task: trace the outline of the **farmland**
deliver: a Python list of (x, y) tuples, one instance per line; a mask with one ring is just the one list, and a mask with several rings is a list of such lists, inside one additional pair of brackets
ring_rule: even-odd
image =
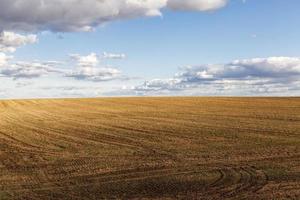
[(170, 97), (152, 98), (141, 98), (57, 99), (31, 100), (0, 100), (0, 199), (203, 199), (300, 199), (300, 98), (222, 98)]

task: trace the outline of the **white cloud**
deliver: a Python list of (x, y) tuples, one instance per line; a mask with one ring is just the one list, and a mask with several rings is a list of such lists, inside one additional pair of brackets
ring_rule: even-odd
[(215, 65), (204, 65), (187, 68), (182, 72), (176, 76), (187, 82), (199, 82), (219, 80), (223, 79), (240, 80), (245, 80), (258, 78), (271, 79), (275, 79), (283, 81), (287, 81), (300, 77), (300, 58), (286, 57), (270, 57), (268, 58), (259, 58), (240, 60), (236, 60), (232, 62), (227, 64)]
[(179, 10), (196, 11), (209, 11), (218, 9), (223, 7), (227, 4), (227, 0), (168, 0), (168, 7), (169, 7), (175, 10)]
[(92, 53), (86, 56), (82, 56), (78, 54), (71, 54), (70, 57), (72, 60), (76, 61), (78, 66), (83, 67), (90, 67), (97, 66), (99, 62), (98, 55), (94, 53)]
[(117, 69), (109, 67), (100, 67), (98, 66), (99, 62), (99, 57), (96, 53), (92, 53), (86, 56), (82, 56), (78, 54), (72, 54), (70, 55), (71, 59), (75, 61), (76, 63), (76, 69), (70, 72), (66, 72), (66, 77), (72, 77), (78, 80), (85, 80), (98, 82), (101, 81), (107, 81), (120, 78), (121, 72)]
[[(52, 74), (62, 75), (65, 77), (71, 77), (78, 80), (95, 81), (93, 82), (107, 81), (117, 79), (127, 79), (123, 76), (121, 76), (120, 70), (111, 67), (101, 66), (99, 65), (100, 61), (100, 56), (94, 53), (84, 56), (77, 54), (71, 54), (70, 57), (73, 62), (66, 63), (57, 61), (48, 61), (44, 62), (40, 61), (13, 61), (12, 59), (13, 57), (0, 52), (0, 75), (6, 77), (14, 79), (27, 79), (38, 78)], [(66, 65), (75, 65), (75, 70), (70, 70), (65, 68)], [(115, 58), (115, 54), (113, 58)]]
[(170, 8), (176, 10), (182, 10), (205, 11), (214, 10), (225, 6), (227, 0), (83, 0), (25, 0), (0, 0), (0, 30), (35, 31), (40, 30), (49, 30), (57, 32), (89, 31), (101, 24), (112, 21), (147, 16), (160, 16), (162, 8)]
[(0, 33), (0, 75), (6, 77), (14, 79), (27, 78), (34, 78), (38, 77), (54, 72), (58, 72), (58, 70), (55, 70), (54, 67), (58, 62), (41, 62), (37, 61), (27, 62), (17, 62), (13, 61), (13, 56), (5, 54), (7, 53), (11, 53), (15, 52), (17, 48), (25, 45), (30, 44), (37, 42), (37, 36), (32, 34), (28, 35), (23, 35), (12, 32), (4, 31)]
[(300, 81), (300, 58), (290, 57), (270, 57), (268, 58), (256, 58), (252, 59), (236, 60), (230, 63), (215, 65), (204, 65), (192, 67), (184, 67), (181, 72), (176, 74), (173, 78), (167, 79), (156, 79), (144, 82), (143, 84), (132, 87), (125, 87), (121, 93), (125, 90), (130, 94), (135, 93), (141, 93), (145, 95), (152, 95), (165, 93), (167, 91), (178, 94), (200, 95), (260, 95), (273, 94), (278, 95), (287, 94), (291, 95), (300, 93), (299, 83)]
[(11, 58), (12, 60), (12, 56), (8, 56), (5, 54), (0, 52), (0, 67), (5, 66), (8, 62)]
[(60, 70), (55, 69), (55, 66), (59, 64), (59, 62), (55, 61), (42, 62), (36, 61), (30, 61), (26, 62), (20, 61), (14, 61), (12, 56), (5, 53), (11, 53), (15, 52), (17, 48), (28, 44), (32, 44), (38, 41), (37, 36), (32, 34), (28, 35), (23, 35), (11, 32), (4, 31), (0, 33), (0, 74), (2, 77), (6, 77), (14, 79), (29, 78), (35, 78), (52, 73), (61, 73)]
[(103, 54), (103, 58), (106, 59), (125, 59), (126, 57), (126, 55), (122, 53), (121, 54), (111, 53), (104, 52)]
[(38, 78), (42, 76), (51, 74), (52, 73), (63, 73), (63, 71), (56, 68), (54, 68), (54, 63), (53, 61), (49, 62), (42, 62), (35, 61), (31, 62), (18, 62), (10, 64), (6, 64), (6, 66), (0, 68), (0, 73), (2, 76), (14, 79), (25, 79)]
[(0, 33), (0, 52), (7, 52), (11, 53), (16, 51), (17, 48), (25, 45), (30, 44), (37, 42), (37, 36), (35, 35), (29, 34), (31, 35), (22, 35), (11, 32), (3, 31), (4, 32)]
[(294, 77), (299, 78), (300, 74), (300, 58), (294, 57), (271, 57), (267, 58), (259, 58), (239, 60), (234, 61), (226, 66), (232, 66), (240, 71), (244, 73), (244, 77), (248, 76), (255, 77), (269, 78), (288, 79), (293, 79)]
[(171, 90), (179, 90), (183, 89), (180, 87), (182, 87), (180, 83), (181, 81), (180, 79), (176, 79), (172, 78), (170, 79), (155, 79), (148, 81), (146, 81), (141, 85), (133, 87), (132, 89), (136, 91), (146, 91), (144, 92), (150, 91), (154, 91)]
[(78, 69), (66, 75), (68, 77), (72, 77), (79, 80), (85, 80), (98, 82), (103, 81), (109, 81), (115, 79), (120, 78), (121, 73), (119, 70), (112, 68), (103, 68), (87, 67), (83, 67), (85, 68)]

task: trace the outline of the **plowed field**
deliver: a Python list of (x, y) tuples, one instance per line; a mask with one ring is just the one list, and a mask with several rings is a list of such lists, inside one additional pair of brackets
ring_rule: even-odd
[(0, 102), (0, 199), (134, 199), (300, 199), (300, 98), (198, 98), (194, 97), (184, 98), (165, 98), (109, 98), (89, 99), (5, 100)]

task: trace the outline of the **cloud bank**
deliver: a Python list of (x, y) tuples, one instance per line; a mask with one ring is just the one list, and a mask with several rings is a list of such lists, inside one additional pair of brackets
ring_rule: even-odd
[(170, 94), (174, 93), (178, 94), (211, 95), (246, 95), (269, 94), (274, 94), (279, 95), (288, 93), (292, 94), (299, 89), (300, 79), (300, 58), (292, 57), (271, 57), (267, 58), (258, 58), (238, 60), (225, 64), (211, 65), (202, 65), (182, 68), (182, 70), (171, 78), (165, 79), (155, 79), (143, 82), (143, 84), (131, 87), (124, 87), (119, 93), (131, 95), (137, 94), (142, 95), (151, 95)]
[(150, 16), (161, 16), (162, 9), (167, 8), (175, 10), (208, 11), (218, 9), (226, 5), (227, 0), (83, 0), (14, 0), (0, 0), (0, 32), (4, 30), (21, 31), (39, 31), (48, 30), (56, 32), (91, 31), (95, 27), (108, 22), (119, 20)]
[[(223, 64), (213, 64), (184, 67), (172, 77), (163, 79), (159, 78), (146, 81), (141, 84), (131, 85), (124, 85), (117, 90), (106, 93), (106, 95), (204, 95), (279, 95), (300, 95), (300, 58), (296, 57), (269, 57), (267, 58), (258, 58), (238, 60)], [(81, 81), (81, 83), (86, 83), (95, 84), (100, 82), (118, 80), (127, 80), (119, 69), (102, 65), (103, 55), (98, 55), (92, 52), (88, 55), (70, 54), (71, 61), (65, 63), (56, 61), (40, 62), (42, 61), (22, 62), (11, 62), (12, 57), (0, 52), (0, 76), (10, 78), (14, 80), (38, 78), (51, 75), (59, 76), (63, 79), (71, 78), (75, 81)], [(125, 84), (129, 82), (123, 82)]]
[[(108, 81), (118, 79), (124, 79), (124, 76), (122, 76), (121, 71), (115, 68), (100, 65), (100, 59), (106, 59), (103, 57), (94, 53), (90, 53), (89, 55), (83, 56), (79, 54), (70, 54), (69, 57), (71, 58), (70, 62), (50, 61), (35, 61), (37, 60), (29, 61), (13, 61), (13, 56), (8, 56), (5, 54), (0, 52), (0, 75), (3, 77), (11, 78), (15, 80), (20, 79), (28, 79), (39, 78), (43, 76), (47, 76), (52, 74), (71, 78), (78, 80), (90, 81), (95, 82)], [(112, 54), (114, 60), (116, 55)]]

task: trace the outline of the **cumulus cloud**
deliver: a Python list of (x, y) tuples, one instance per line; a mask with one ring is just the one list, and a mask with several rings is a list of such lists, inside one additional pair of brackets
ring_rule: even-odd
[(32, 34), (28, 35), (22, 35), (11, 32), (3, 31), (4, 32), (0, 33), (0, 52), (7, 52), (11, 53), (16, 51), (17, 48), (25, 45), (30, 44), (37, 42), (37, 36)]
[(89, 31), (101, 24), (112, 21), (147, 16), (160, 16), (162, 8), (170, 8), (174, 10), (182, 10), (205, 11), (218, 9), (226, 5), (226, 0), (83, 0), (14, 0), (0, 0), (0, 30), (34, 31), (49, 30), (57, 32)]
[(85, 80), (98, 82), (101, 81), (107, 81), (120, 78), (121, 72), (117, 69), (109, 67), (100, 67), (98, 66), (99, 62), (99, 57), (96, 53), (92, 53), (86, 56), (82, 56), (78, 54), (72, 54), (70, 55), (71, 59), (75, 61), (76, 63), (76, 69), (70, 72), (66, 73), (66, 77), (72, 77), (78, 80)]
[(99, 62), (98, 55), (96, 53), (92, 53), (86, 56), (82, 56), (78, 54), (71, 54), (70, 57), (72, 60), (76, 61), (78, 66), (83, 67), (93, 67), (97, 66)]
[(156, 79), (144, 82), (145, 83), (130, 88), (124, 87), (129, 93), (136, 92), (142, 92), (145, 94), (159, 94), (167, 91), (183, 93), (189, 90), (190, 94), (211, 94), (215, 95), (228, 94), (271, 94), (277, 94), (281, 92), (296, 91), (300, 80), (300, 58), (290, 57), (271, 57), (267, 58), (260, 58), (237, 60), (226, 64), (210, 65), (205, 65), (182, 68), (181, 72), (177, 73), (173, 78), (167, 79)]

